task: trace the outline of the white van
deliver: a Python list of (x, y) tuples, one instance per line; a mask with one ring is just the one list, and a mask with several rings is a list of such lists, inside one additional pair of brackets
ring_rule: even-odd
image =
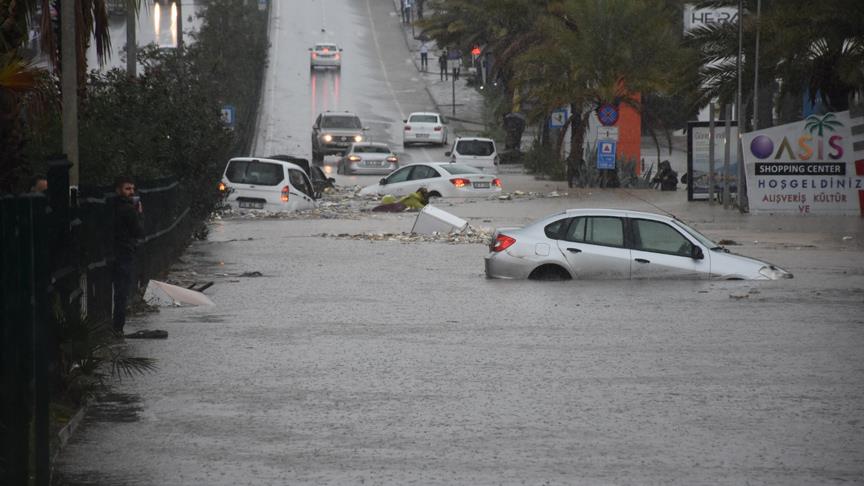
[(296, 164), (279, 160), (249, 157), (238, 157), (230, 160), (226, 166), (219, 188), (225, 195), (224, 203), (234, 209), (263, 209), (271, 211), (293, 211), (317, 207), (313, 187), (303, 168)]
[(450, 157), (450, 161), (456, 163), (460, 163), (478, 168), (484, 172), (496, 174), (498, 170), (499, 158), (494, 141), (488, 138), (470, 137), (458, 137), (453, 144), (451, 151), (445, 152), (445, 155)]

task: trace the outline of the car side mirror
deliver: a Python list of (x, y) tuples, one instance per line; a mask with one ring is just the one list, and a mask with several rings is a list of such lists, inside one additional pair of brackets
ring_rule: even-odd
[(445, 154), (445, 156), (449, 156), (447, 157), (451, 156), (452, 152), (450, 151), (446, 151)]
[(407, 123), (407, 119), (403, 119), (403, 123)]
[(310, 47), (310, 48), (307, 49), (310, 51), (314, 50)]
[(343, 50), (343, 48), (339, 48), (338, 51), (342, 52)]
[(379, 184), (383, 186), (383, 185), (387, 185), (387, 179), (385, 178), (381, 178), (379, 182)]
[(700, 260), (704, 259), (704, 254), (701, 247), (694, 245), (693, 246), (691, 252), (691, 257), (696, 260)]

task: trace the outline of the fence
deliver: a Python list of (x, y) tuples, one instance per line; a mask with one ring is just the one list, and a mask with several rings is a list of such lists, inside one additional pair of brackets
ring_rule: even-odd
[[(55, 383), (59, 345), (57, 340), (58, 312), (68, 321), (84, 318), (107, 320), (112, 313), (113, 293), (110, 268), (113, 262), (113, 188), (81, 188), (76, 198), (69, 198), (68, 161), (58, 160), (49, 163), (47, 197), (41, 194), (0, 197), (0, 381), (0, 484), (19, 485), (28, 484), (47, 485), (49, 481), (49, 406), (52, 387)], [(176, 180), (166, 179), (141, 183), (138, 190), (144, 209), (143, 226), (146, 234), (137, 253), (135, 280), (140, 288), (151, 277), (162, 273), (183, 250), (189, 240), (195, 222), (190, 217), (189, 200)]]

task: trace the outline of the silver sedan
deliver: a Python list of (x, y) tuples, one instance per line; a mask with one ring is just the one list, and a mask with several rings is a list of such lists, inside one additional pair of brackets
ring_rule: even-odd
[(362, 142), (353, 144), (339, 161), (337, 167), (337, 173), (344, 174), (387, 174), (399, 168), (399, 160), (397, 155), (384, 143)]
[(493, 234), (489, 252), (485, 259), (486, 275), (492, 278), (572, 279), (611, 278), (632, 279), (665, 278), (769, 280), (791, 278), (792, 274), (769, 263), (732, 253), (682, 222), (672, 217), (651, 213), (609, 209), (572, 209), (548, 217), (522, 228), (500, 228)]

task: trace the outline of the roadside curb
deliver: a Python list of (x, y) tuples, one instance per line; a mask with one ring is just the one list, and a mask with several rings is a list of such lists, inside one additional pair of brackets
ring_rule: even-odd
[(82, 422), (91, 403), (91, 401), (87, 400), (72, 417), (69, 421), (57, 434), (57, 439), (58, 443), (57, 448), (51, 456), (50, 463), (51, 475), (53, 476), (55, 466), (60, 455), (79, 426)]

